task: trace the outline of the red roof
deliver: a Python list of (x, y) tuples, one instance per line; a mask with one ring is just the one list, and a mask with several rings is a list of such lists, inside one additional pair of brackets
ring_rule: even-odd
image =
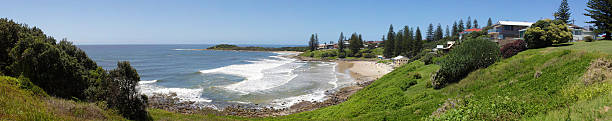
[(478, 31), (482, 31), (482, 29), (476, 28), (471, 28), (473, 29), (468, 29), (463, 32), (466, 32)]

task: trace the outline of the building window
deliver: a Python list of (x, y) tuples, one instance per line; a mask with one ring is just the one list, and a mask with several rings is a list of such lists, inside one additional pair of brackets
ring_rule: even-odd
[(504, 26), (504, 30), (513, 30), (513, 26)]

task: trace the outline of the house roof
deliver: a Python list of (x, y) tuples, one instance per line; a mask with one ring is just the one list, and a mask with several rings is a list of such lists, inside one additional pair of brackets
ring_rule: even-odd
[(396, 57), (392, 58), (395, 60), (406, 58), (403, 56), (398, 56)]
[(508, 25), (521, 26), (530, 26), (534, 23), (528, 22), (512, 21), (500, 21), (496, 24), (504, 25)]
[(474, 28), (470, 29), (464, 30), (464, 32), (479, 31), (482, 31), (482, 29), (477, 28)]

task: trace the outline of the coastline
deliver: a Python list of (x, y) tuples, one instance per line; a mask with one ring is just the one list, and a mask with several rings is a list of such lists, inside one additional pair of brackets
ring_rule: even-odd
[(302, 52), (292, 51), (266, 51), (269, 52), (278, 53), (282, 57), (296, 59), (302, 61), (317, 61), (336, 62), (336, 72), (345, 73), (349, 74), (354, 81), (353, 84), (334, 90), (329, 90), (325, 92), (325, 100), (321, 101), (307, 101), (303, 100), (288, 107), (289, 108), (277, 109), (270, 107), (264, 107), (256, 105), (234, 105), (223, 108), (224, 109), (209, 108), (205, 106), (198, 106), (193, 102), (183, 102), (179, 101), (175, 94), (168, 94), (164, 95), (162, 94), (149, 96), (149, 107), (154, 108), (163, 109), (169, 111), (190, 114), (205, 114), (228, 115), (248, 117), (263, 117), (289, 115), (290, 114), (313, 110), (341, 103), (347, 100), (351, 95), (370, 84), (374, 81), (393, 70), (393, 68), (389, 65), (380, 63), (376, 63), (376, 61), (352, 60), (304, 60), (301, 56), (297, 56)]

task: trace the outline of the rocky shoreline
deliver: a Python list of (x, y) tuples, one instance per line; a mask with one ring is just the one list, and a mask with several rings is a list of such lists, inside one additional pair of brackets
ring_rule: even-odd
[[(306, 57), (298, 56), (299, 53), (295, 52), (287, 55), (282, 55), (283, 57), (292, 58), (304, 61), (317, 61), (338, 62), (338, 71), (345, 72), (343, 71), (350, 70), (350, 75), (355, 79), (356, 84), (341, 88), (337, 91), (329, 90), (326, 93), (327, 95), (324, 101), (304, 101), (294, 104), (287, 108), (280, 109), (272, 107), (267, 107), (249, 104), (237, 104), (228, 106), (221, 109), (210, 108), (210, 107), (199, 105), (195, 102), (187, 101), (181, 101), (176, 96), (176, 94), (155, 94), (149, 97), (149, 108), (154, 108), (161, 109), (173, 112), (188, 114), (202, 114), (227, 115), (247, 117), (270, 117), (287, 115), (301, 112), (314, 110), (320, 108), (338, 104), (348, 100), (352, 94), (369, 85), (384, 74), (375, 76), (368, 74), (356, 72), (361, 70), (354, 70), (353, 67), (356, 63), (347, 61), (316, 59)], [(287, 52), (278, 52), (281, 53), (289, 53)]]

